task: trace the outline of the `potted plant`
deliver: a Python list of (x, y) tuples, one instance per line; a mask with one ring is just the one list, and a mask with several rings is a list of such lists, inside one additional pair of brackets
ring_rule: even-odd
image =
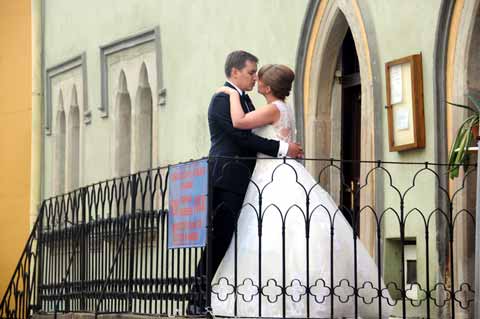
[(473, 141), (477, 139), (479, 134), (478, 127), (479, 129), (480, 104), (480, 100), (469, 95), (468, 97), (474, 106), (474, 108), (464, 105), (448, 102), (450, 105), (470, 110), (473, 114), (469, 115), (460, 126), (454, 140), (452, 147), (450, 151), (448, 165), (449, 163), (449, 175), (451, 179), (458, 177), (460, 165), (466, 164), (468, 161), (468, 149)]

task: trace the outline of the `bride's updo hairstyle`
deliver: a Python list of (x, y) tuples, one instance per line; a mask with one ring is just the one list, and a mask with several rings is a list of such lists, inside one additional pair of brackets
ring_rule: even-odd
[(258, 72), (258, 77), (264, 84), (269, 86), (272, 90), (272, 94), (277, 98), (283, 100), (289, 95), (292, 87), (292, 83), (295, 77), (294, 71), (288, 67), (284, 65), (276, 64), (269, 64), (262, 66)]

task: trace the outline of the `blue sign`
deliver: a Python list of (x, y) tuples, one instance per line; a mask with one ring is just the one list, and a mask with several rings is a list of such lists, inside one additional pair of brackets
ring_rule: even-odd
[(202, 247), (206, 245), (207, 208), (208, 180), (208, 167), (207, 160), (202, 160), (193, 162), (181, 164), (170, 167), (168, 182), (169, 191), (168, 196), (169, 200), (168, 235), (168, 248)]

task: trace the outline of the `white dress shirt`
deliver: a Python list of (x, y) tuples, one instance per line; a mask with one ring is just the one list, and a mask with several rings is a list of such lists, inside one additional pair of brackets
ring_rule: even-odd
[[(289, 144), (287, 142), (279, 140), (279, 147), (277, 157), (283, 158), (281, 157), (286, 157), (288, 153)], [(236, 85), (231, 82), (227, 80), (227, 82), (233, 86), (238, 92), (241, 98), (242, 95), (243, 97), (243, 91), (239, 89)], [(247, 104), (247, 110), (250, 112), (249, 106)]]

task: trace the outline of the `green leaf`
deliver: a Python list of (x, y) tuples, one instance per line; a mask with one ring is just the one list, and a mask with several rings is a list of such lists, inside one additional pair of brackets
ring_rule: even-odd
[(452, 179), (458, 176), (460, 166), (465, 166), (468, 160), (468, 148), (471, 144), (472, 140), (475, 138), (471, 132), (472, 128), (479, 123), (479, 113), (474, 114), (466, 118), (460, 126), (455, 137), (451, 150), (450, 150), (448, 163), (450, 168), (448, 169), (450, 178)]
[(478, 113), (479, 111), (472, 108), (466, 105), (458, 104), (450, 102), (447, 101), (446, 103), (454, 106), (467, 109), (473, 112)]
[(474, 105), (477, 109), (476, 113), (480, 112), (480, 100), (471, 95), (467, 95), (467, 96), (469, 99)]
[(456, 166), (450, 169), (450, 178), (453, 179), (457, 177), (458, 177), (459, 173), (459, 166)]

